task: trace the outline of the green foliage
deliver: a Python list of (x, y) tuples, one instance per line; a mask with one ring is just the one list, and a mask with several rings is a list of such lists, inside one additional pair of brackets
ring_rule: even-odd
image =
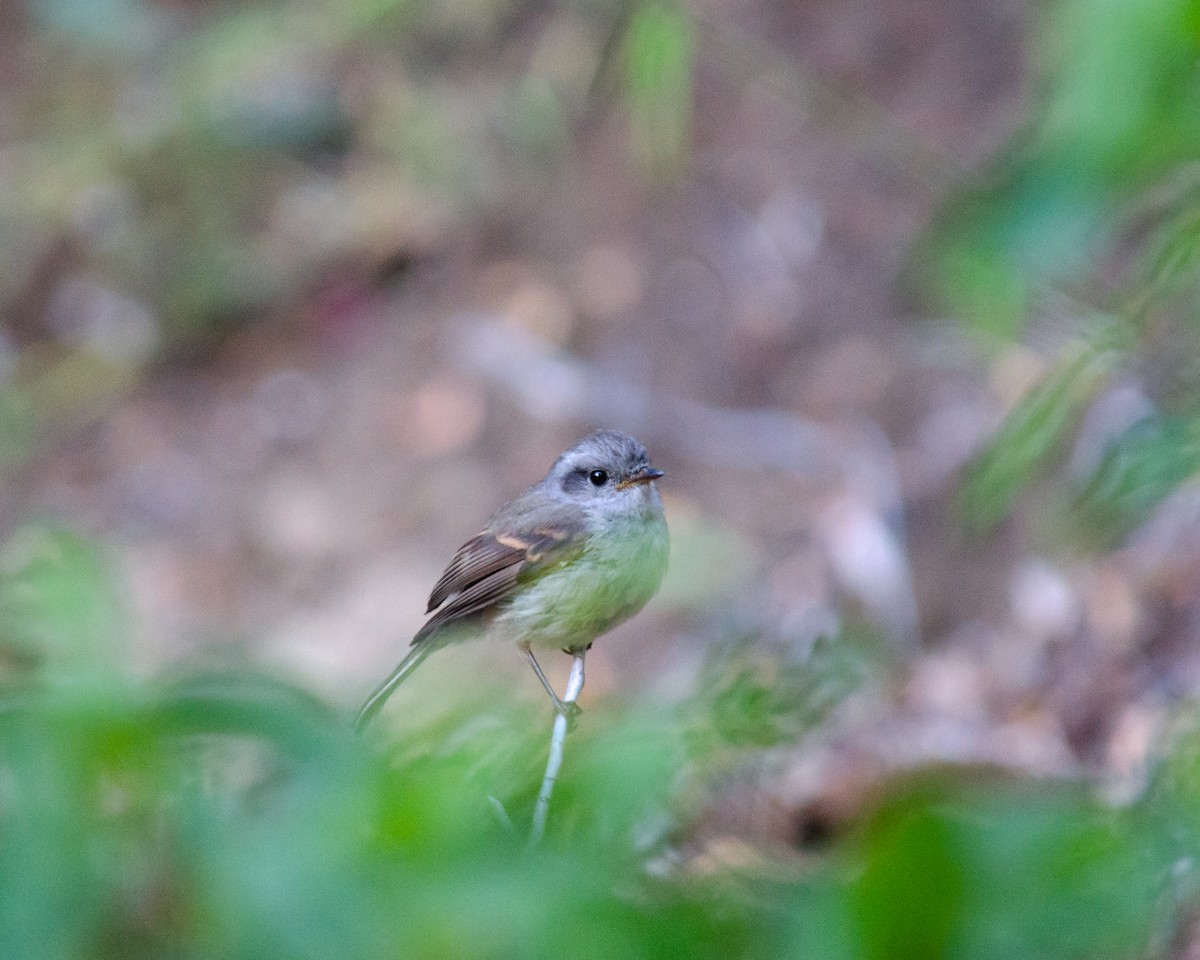
[(694, 51), (693, 29), (687, 14), (680, 5), (662, 0), (648, 0), (635, 7), (625, 39), (625, 89), (633, 147), (644, 166), (653, 173), (662, 174), (676, 170), (686, 156), (689, 145)]
[(1152, 834), (1135, 835), (1121, 817), (1092, 803), (1079, 790), (1051, 787), (1034, 792), (1017, 785), (951, 787), (943, 780), (931, 779), (896, 792), (865, 828), (861, 842), (865, 867), (851, 889), (868, 957), (964, 957), (1001, 960), (1014, 954), (1035, 957), (1132, 956), (1148, 941), (1158, 881), (1153, 865), (1142, 855), (1142, 846)]
[(1059, 0), (1033, 33), (1037, 102), (1026, 129), (981, 183), (964, 191), (947, 209), (929, 264), (947, 301), (988, 332), (1008, 338), (1022, 328), (1032, 292), (1047, 284), (1089, 276), (1091, 264), (1113, 240), (1128, 205), (1146, 188), (1176, 175), (1200, 152), (1200, 122), (1193, 107), (1200, 89), (1194, 65), (1200, 50), (1200, 7), (1195, 0), (1155, 0), (1131, 4), (1113, 0)]
[(831, 709), (879, 673), (881, 650), (849, 631), (836, 638), (819, 637), (806, 657), (799, 661), (788, 659), (784, 652), (772, 650), (756, 637), (730, 647), (721, 655), (712, 657), (698, 686), (691, 731), (694, 756), (717, 756), (725, 751), (775, 747), (795, 742), (817, 725)]
[(30, 525), (15, 532), (0, 550), (0, 644), (16, 662), (41, 661), (47, 683), (96, 676), (102, 667), (109, 672), (117, 667), (125, 626), (122, 606), (101, 553), (90, 543), (61, 528)]
[(1018, 497), (1060, 449), (1065, 438), (1104, 381), (1113, 360), (1111, 352), (1085, 349), (1050, 373), (1016, 405), (985, 449), (972, 463), (963, 481), (960, 492), (960, 510), (969, 528), (978, 532), (989, 532), (1009, 513)]
[[(1017, 506), (1020, 497), (1062, 457), (1092, 400), (1111, 379), (1138, 383), (1155, 408), (1145, 423), (1116, 435), (1091, 475), (1057, 478), (1067, 494), (1052, 498), (1050, 526), (1076, 543), (1107, 546), (1139, 524), (1164, 497), (1198, 472), (1192, 438), (1200, 419), (1200, 328), (1196, 323), (1195, 300), (1200, 281), (1200, 198), (1193, 162), (1200, 148), (1200, 120), (1194, 108), (1200, 89), (1200, 5), (1194, 0), (1160, 0), (1131, 4), (1105, 0), (1061, 0), (1044, 12), (1034, 36), (1035, 99), (1025, 128), (983, 175), (953, 196), (915, 263), (934, 299), (955, 312), (994, 347), (1030, 334), (1048, 358), (1045, 380), (1010, 413), (999, 433), (966, 474), (963, 491), (964, 514), (976, 531), (990, 531)], [(1106, 369), (1080, 368), (1076, 341), (1105, 343)], [(1064, 349), (1061, 336), (1044, 336), (1045, 327), (1062, 328), (1065, 314), (1073, 335)]]
[[(794, 857), (785, 848), (727, 865), (692, 866), (682, 857), (705, 803), (696, 790), (716, 756), (793, 743), (865, 675), (855, 643), (818, 645), (805, 667), (740, 664), (744, 650), (728, 649), (692, 698), (679, 709), (589, 709), (571, 737), (545, 843), (528, 849), (525, 837), (548, 737), (543, 713), (501, 703), (442, 715), (389, 737), (353, 738), (348, 718), (288, 684), (248, 673), (205, 673), (140, 682), (119, 667), (119, 595), (96, 547), (61, 530), (29, 528), (6, 546), (0, 624), (32, 645), (92, 651), (91, 682), (53, 682), (65, 668), (48, 656), (35, 677), (11, 673), (0, 706), (0, 955), (27, 958), (551, 957), (964, 958), (1142, 957), (1146, 943), (1165, 936), (1192, 889), (1186, 881), (1166, 887), (1171, 865), (1200, 849), (1195, 737), (1184, 734), (1146, 801), (1128, 810), (1105, 809), (1080, 788), (1004, 781), (979, 771), (935, 771), (888, 787), (858, 826), (820, 859)], [(85, 657), (70, 661), (76, 681), (86, 669)]]
[(1200, 471), (1200, 422), (1194, 419), (1151, 416), (1133, 425), (1110, 444), (1099, 464), (1077, 496), (1075, 511), (1081, 527), (1094, 533), (1103, 542), (1110, 542), (1127, 533), (1172, 491)]

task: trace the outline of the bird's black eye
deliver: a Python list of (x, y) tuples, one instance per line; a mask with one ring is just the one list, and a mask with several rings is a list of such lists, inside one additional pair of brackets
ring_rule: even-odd
[(594, 470), (590, 472), (589, 477), (590, 482), (595, 486), (599, 487), (605, 485), (609, 478), (607, 472), (603, 470)]

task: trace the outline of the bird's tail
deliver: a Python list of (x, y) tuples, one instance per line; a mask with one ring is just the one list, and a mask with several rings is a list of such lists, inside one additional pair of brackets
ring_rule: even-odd
[(360, 710), (355, 723), (355, 732), (361, 734), (381, 709), (394, 690), (405, 677), (422, 662), (425, 657), (435, 649), (435, 645), (427, 642), (414, 645), (393, 671), (368, 698)]

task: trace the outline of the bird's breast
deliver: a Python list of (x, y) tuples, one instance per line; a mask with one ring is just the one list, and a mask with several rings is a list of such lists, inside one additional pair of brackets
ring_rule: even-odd
[(578, 648), (637, 613), (657, 591), (667, 567), (668, 537), (665, 522), (659, 519), (603, 528), (591, 535), (578, 556), (541, 574), (516, 593), (495, 621), (518, 642), (527, 642), (537, 647)]

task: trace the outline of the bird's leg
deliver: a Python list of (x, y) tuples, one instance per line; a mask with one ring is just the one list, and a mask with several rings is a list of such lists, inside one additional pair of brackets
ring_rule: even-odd
[[(551, 794), (562, 764), (565, 741), (570, 723), (566, 715), (561, 713), (554, 720), (550, 751), (543, 782), (536, 801), (529, 844), (538, 844), (544, 833)], [(584, 684), (584, 673), (585, 649), (573, 653), (572, 665), (564, 697), (560, 702), (574, 706)]]
[(531, 666), (552, 702), (554, 708), (557, 713), (569, 719), (573, 719), (581, 713), (581, 708), (572, 700), (564, 700), (557, 695), (528, 645), (522, 645), (521, 649), (527, 658)]

